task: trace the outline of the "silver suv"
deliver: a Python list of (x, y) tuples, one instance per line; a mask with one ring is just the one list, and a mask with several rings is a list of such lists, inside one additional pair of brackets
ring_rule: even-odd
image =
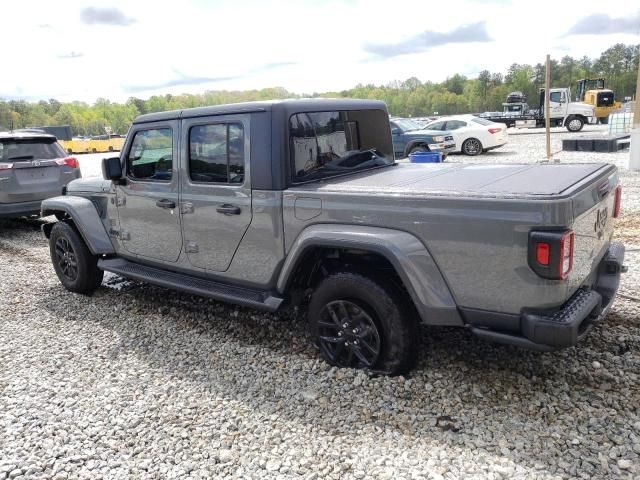
[(79, 164), (76, 158), (67, 156), (63, 148), (58, 144), (55, 136), (34, 132), (13, 132), (9, 133), (0, 133), (0, 217), (13, 217), (39, 215), (42, 201), (47, 198), (59, 195), (67, 184), (73, 180), (81, 177)]

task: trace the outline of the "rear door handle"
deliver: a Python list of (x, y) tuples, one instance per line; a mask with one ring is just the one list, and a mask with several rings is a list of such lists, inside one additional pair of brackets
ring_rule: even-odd
[(175, 209), (177, 204), (173, 201), (165, 199), (161, 199), (163, 200), (159, 200), (156, 202), (156, 206), (166, 209)]
[(240, 207), (229, 204), (224, 204), (216, 208), (217, 213), (222, 213), (226, 215), (237, 215), (241, 213), (241, 211)]

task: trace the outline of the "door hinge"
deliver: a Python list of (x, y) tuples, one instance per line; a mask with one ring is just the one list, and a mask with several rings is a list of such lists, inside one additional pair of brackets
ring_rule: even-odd
[(131, 237), (129, 232), (124, 230), (121, 230), (119, 236), (120, 240), (125, 241), (130, 240)]
[(185, 202), (181, 204), (181, 213), (183, 214), (187, 214), (194, 213), (195, 208), (194, 207), (193, 203), (189, 202)]
[(188, 253), (197, 253), (199, 252), (199, 248), (197, 243), (192, 241), (187, 241), (185, 248), (185, 252)]
[(125, 206), (126, 204), (126, 197), (119, 195), (116, 198), (116, 205), (119, 206)]

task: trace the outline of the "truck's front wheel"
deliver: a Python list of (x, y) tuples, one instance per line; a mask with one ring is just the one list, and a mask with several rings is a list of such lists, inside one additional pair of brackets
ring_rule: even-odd
[(567, 130), (571, 132), (577, 132), (581, 131), (584, 125), (584, 121), (581, 117), (575, 116), (571, 116), (569, 117), (568, 117), (565, 123)]
[(76, 230), (66, 222), (58, 222), (52, 227), (50, 238), (50, 253), (53, 265), (60, 282), (69, 290), (77, 293), (90, 294), (100, 286), (105, 272), (97, 268), (97, 258), (93, 256)]
[(340, 272), (331, 275), (323, 280), (313, 294), (309, 307), (309, 317), (311, 330), (325, 360), (333, 366), (365, 369), (392, 375), (401, 374), (411, 369), (415, 364), (417, 357), (418, 326), (410, 308), (406, 307), (406, 299), (391, 285), (387, 285), (382, 281), (358, 273)]

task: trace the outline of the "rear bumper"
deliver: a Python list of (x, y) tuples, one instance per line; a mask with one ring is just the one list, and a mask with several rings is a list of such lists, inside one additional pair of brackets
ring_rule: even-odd
[(541, 351), (551, 351), (573, 346), (608, 314), (619, 286), (621, 274), (627, 269), (623, 266), (625, 247), (620, 243), (612, 243), (599, 265), (593, 284), (578, 289), (570, 299), (557, 310), (542, 312), (526, 312), (521, 315), (519, 320), (519, 332), (508, 332), (471, 326), (473, 333), (485, 339)]
[(38, 215), (39, 217), (41, 207), (42, 199), (37, 201), (16, 203), (0, 204), (0, 218), (7, 218), (25, 216)]

